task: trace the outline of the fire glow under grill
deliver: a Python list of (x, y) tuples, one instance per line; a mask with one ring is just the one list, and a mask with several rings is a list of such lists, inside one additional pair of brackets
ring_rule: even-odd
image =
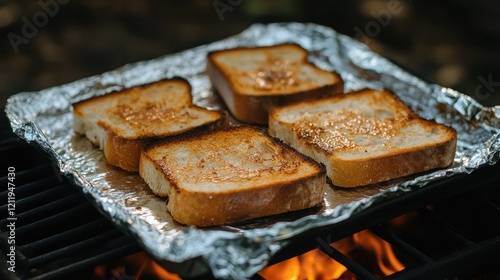
[[(499, 262), (494, 258), (500, 251), (500, 231), (494, 222), (500, 220), (500, 190), (494, 188), (495, 184), (489, 184), (490, 187), (469, 191), (415, 210), (380, 223), (328, 244), (331, 234), (324, 237), (316, 237), (317, 248), (305, 253), (267, 267), (255, 275), (252, 279), (412, 279), (459, 279), (471, 277), (499, 277), (500, 273), (495, 266)], [(134, 275), (138, 279), (149, 279), (152, 275), (164, 279), (182, 279), (177, 275), (171, 274), (142, 253), (95, 268), (96, 279), (127, 272)], [(461, 210), (466, 203), (475, 209), (471, 211)]]
[[(330, 244), (335, 250), (362, 265), (368, 271), (378, 277), (388, 276), (404, 269), (404, 265), (399, 260), (396, 256), (390, 244), (381, 239), (369, 230), (364, 230)], [(352, 274), (347, 278), (352, 278), (356, 276), (349, 272), (347, 268), (339, 262), (327, 255), (328, 252), (331, 256), (334, 251), (327, 247), (323, 247), (320, 249), (316, 249), (304, 254), (266, 268), (258, 273), (266, 279), (345, 279), (347, 275)]]

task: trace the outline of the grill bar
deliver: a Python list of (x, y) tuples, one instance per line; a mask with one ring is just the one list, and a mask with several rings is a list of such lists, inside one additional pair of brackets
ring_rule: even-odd
[(73, 277), (86, 269), (92, 268), (98, 265), (122, 256), (130, 255), (139, 251), (135, 246), (130, 246), (130, 240), (126, 237), (121, 237), (128, 240), (124, 241), (117, 239), (112, 242), (107, 242), (108, 246), (85, 253), (79, 253), (79, 258), (72, 257), (68, 255), (61, 261), (52, 263), (52, 266), (47, 269), (43, 274), (38, 275), (28, 278), (33, 280), (54, 279), (62, 278), (69, 275)]
[(500, 251), (500, 236), (480, 243), (474, 244), (474, 246), (468, 246), (464, 248), (426, 265), (419, 266), (404, 270), (387, 277), (386, 279), (410, 280), (411, 279), (465, 279), (488, 272), (488, 270), (497, 269), (500, 264), (500, 259), (497, 258)]
[[(101, 215), (79, 190), (64, 180), (47, 158), (42, 155), (33, 147), (17, 138), (13, 133), (6, 133), (6, 137), (1, 140), (0, 151), (0, 157), (8, 160), (0, 171), (0, 184), (5, 187), (8, 181), (7, 170), (9, 166), (15, 167), (15, 206), (16, 227), (15, 231), (16, 251), (16, 273), (7, 270), (6, 255), (9, 250), (7, 242), (0, 242), (0, 279), (51, 279), (71, 277), (93, 269), (97, 265), (140, 251), (140, 247), (134, 240), (120, 232), (113, 224)], [(0, 193), (0, 231), (1, 240), (7, 240), (9, 232), (5, 231), (8, 220), (8, 190), (3, 189)], [(0, 127), (3, 133), (9, 129), (4, 115), (0, 115)]]
[(394, 234), (384, 229), (379, 225), (377, 225), (370, 228), (370, 231), (377, 235), (379, 237), (384, 240), (403, 253), (414, 259), (421, 264), (433, 262), (432, 258), (431, 258), (405, 241)]
[[(37, 217), (45, 217), (50, 215), (57, 211), (68, 208), (72, 207), (80, 202), (81, 202), (79, 194), (71, 194), (64, 198), (58, 198), (64, 186), (59, 187), (43, 192), (43, 195), (39, 195), (34, 198), (31, 197), (23, 200), (20, 202), (26, 202), (20, 205), (16, 202), (16, 206), (25, 206), (29, 210), (16, 215), (19, 221), (26, 221), (30, 220), (37, 219)], [(36, 206), (38, 201), (51, 201), (50, 199), (58, 199), (51, 202), (49, 202), (40, 206)], [(29, 209), (28, 207), (32, 206), (35, 208)]]
[[(91, 237), (91, 238), (75, 243), (69, 245), (32, 258), (30, 258), (29, 263), (31, 267), (37, 267), (59, 259), (63, 258), (72, 252), (80, 252), (91, 246), (99, 245), (102, 242), (116, 238), (120, 238), (120, 234), (117, 232), (112, 230)], [(27, 249), (26, 247), (22, 249)], [(56, 238), (56, 236), (53, 237)]]
[(435, 227), (439, 227), (440, 229), (445, 230), (449, 237), (459, 241), (460, 242), (466, 246), (469, 246), (474, 244), (473, 242), (468, 239), (463, 235), (462, 235), (458, 229), (451, 225), (433, 212), (426, 208), (422, 208), (417, 210), (419, 214), (425, 217), (428, 222), (432, 223)]
[[(402, 196), (393, 198), (375, 205), (334, 226), (322, 228), (305, 234), (300, 239), (294, 240), (286, 247), (277, 254), (272, 264), (288, 259), (295, 252), (304, 253), (312, 249), (318, 248), (343, 265), (362, 279), (373, 279), (374, 275), (366, 275), (367, 272), (348, 257), (339, 252), (334, 252), (332, 246), (324, 246), (342, 239), (366, 228), (370, 230), (412, 261), (404, 270), (384, 278), (391, 279), (442, 279), (446, 278), (453, 279), (457, 276), (464, 276), (475, 275), (487, 269), (495, 269), (500, 262), (497, 257), (500, 253), (500, 232), (493, 226), (478, 225), (485, 231), (482, 235), (492, 237), (479, 240), (469, 238), (468, 233), (476, 229), (476, 225), (469, 221), (475, 221), (477, 211), (491, 220), (500, 220), (500, 208), (496, 201), (500, 201), (500, 192), (497, 188), (500, 183), (500, 165), (492, 166), (484, 166), (469, 175), (460, 175), (439, 181), (432, 185)], [(428, 246), (423, 246), (393, 233), (386, 227), (385, 223), (393, 218), (401, 216), (406, 214), (410, 214), (420, 217), (422, 225), (417, 225), (417, 231), (431, 229), (431, 234), (440, 237), (435, 240), (445, 240), (444, 244), (436, 244), (435, 252), (430, 252)], [(448, 221), (450, 217), (443, 214), (457, 212), (452, 217), (457, 220), (457, 215), (463, 215), (463, 208), (478, 209), (470, 212), (465, 211), (470, 217), (459, 216), (458, 220), (465, 220), (461, 227), (456, 227), (456, 221)]]
[[(15, 204), (20, 206), (16, 211), (16, 218), (19, 225), (16, 229), (16, 268), (19, 272), (14, 275), (4, 271), (8, 279), (18, 277), (24, 279), (50, 279), (88, 269), (106, 261), (137, 252), (141, 249), (133, 240), (125, 236), (95, 210), (91, 204), (72, 186), (65, 182), (60, 183), (55, 176), (16, 187), (16, 198), (18, 193), (20, 198)], [(36, 175), (42, 169), (36, 168), (31, 170)], [(6, 217), (2, 217), (2, 225), (6, 224)], [(41, 192), (37, 193), (31, 189), (36, 189)], [(24, 172), (26, 177), (30, 173)], [(38, 205), (46, 201), (50, 201), (44, 204)], [(1, 205), (2, 209), (7, 205)]]
[(63, 197), (69, 193), (64, 185), (60, 185), (53, 187), (49, 189), (44, 189), (48, 186), (59, 184), (58, 180), (54, 177), (46, 177), (26, 184), (16, 188), (16, 207), (19, 209), (32, 209), (33, 205), (43, 205), (47, 200), (45, 199), (56, 197)]
[(356, 275), (362, 279), (366, 279), (368, 280), (373, 279), (377, 279), (372, 273), (356, 263), (346, 256), (334, 248), (330, 246), (326, 247), (327, 246), (321, 246), (320, 249), (323, 252), (333, 259), (340, 263), (348, 269), (348, 270)]
[[(90, 238), (96, 238), (101, 235), (95, 235), (95, 231), (101, 232), (105, 230), (110, 230), (113, 228), (103, 225), (103, 221), (99, 219), (86, 224), (75, 227), (63, 232), (59, 232), (46, 238), (40, 239), (22, 246), (21, 246), (24, 251), (29, 252), (34, 252), (39, 251), (41, 252), (48, 251), (48, 248), (54, 248), (62, 246), (60, 245), (66, 246), (65, 249), (76, 244), (75, 242), (76, 236), (83, 239)], [(112, 233), (116, 233), (115, 231), (111, 231)]]
[(484, 205), (492, 212), (492, 214), (500, 220), (500, 205), (494, 202), (487, 197), (483, 196), (484, 201)]
[[(81, 204), (70, 209), (46, 218), (43, 218), (27, 225), (17, 228), (16, 235), (22, 237), (25, 235), (29, 242), (37, 241), (41, 234), (42, 237), (46, 234), (52, 234), (61, 228), (68, 230), (74, 225), (79, 223), (81, 221), (74, 221), (78, 219), (68, 220), (68, 217), (79, 217), (83, 220), (94, 218), (89, 216), (85, 217), (81, 217), (80, 214), (92, 210), (91, 205), (87, 204)], [(32, 233), (38, 231), (39, 235), (34, 237)], [(58, 225), (58, 228), (53, 227)]]
[[(33, 181), (38, 179), (45, 178), (46, 178), (48, 173), (49, 175), (52, 170), (51, 166), (49, 163), (45, 163), (45, 164), (32, 167), (32, 168), (25, 170), (17, 170), (15, 179), (16, 185), (18, 184), (22, 185)], [(0, 183), (6, 185), (8, 179), (6, 175), (5, 177), (4, 176), (0, 181)], [(1, 171), (5, 173), (5, 169)], [(27, 189), (32, 189), (28, 187), (27, 187)], [(19, 188), (24, 188), (20, 186)], [(16, 192), (17, 194), (17, 189)]]

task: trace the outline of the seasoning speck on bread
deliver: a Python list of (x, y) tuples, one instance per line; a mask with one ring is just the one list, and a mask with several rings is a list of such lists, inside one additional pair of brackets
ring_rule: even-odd
[(87, 137), (94, 145), (103, 150), (108, 163), (129, 171), (138, 171), (140, 151), (148, 142), (185, 133), (203, 130), (209, 130), (221, 126), (227, 125), (227, 115), (221, 112), (208, 110), (192, 104), (191, 87), (186, 80), (179, 78), (172, 78), (123, 90), (81, 101), (73, 105), (73, 128), (76, 133)]
[(309, 51), (296, 44), (288, 43), (278, 45), (229, 49), (216, 51), (209, 53), (207, 59), (207, 73), (214, 88), (218, 91), (227, 107), (234, 117), (239, 121), (252, 124), (267, 125), (268, 111), (273, 106), (338, 94), (343, 92), (343, 81), (337, 73), (321, 69), (308, 61)]
[(237, 126), (155, 143), (147, 147), (141, 154), (139, 174), (146, 182), (154, 193), (160, 196), (168, 197), (167, 208), (175, 220), (183, 224), (201, 226), (209, 226), (225, 224), (312, 207), (322, 203), (326, 181), (326, 173), (322, 166), (273, 138), (260, 128), (248, 126)]
[(367, 185), (437, 168), (446, 167), (453, 163), (456, 148), (457, 134), (453, 128), (421, 118), (392, 93), (386, 90), (375, 90), (368, 89), (314, 101), (297, 103), (272, 109), (269, 116), (269, 132), (303, 153), (322, 163), (326, 166), (328, 176), (334, 185), (344, 187), (353, 187)]

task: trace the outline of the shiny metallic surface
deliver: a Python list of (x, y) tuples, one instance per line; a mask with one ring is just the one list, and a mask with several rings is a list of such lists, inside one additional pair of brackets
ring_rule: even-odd
[[(9, 98), (6, 110), (14, 132), (25, 140), (42, 148), (70, 181), (79, 187), (100, 210), (125, 231), (137, 239), (149, 253), (158, 259), (168, 262), (182, 262), (196, 259), (204, 261), (216, 277), (242, 278), (251, 276), (265, 266), (268, 260), (293, 237), (307, 230), (337, 223), (376, 203), (423, 187), (432, 181), (462, 173), (469, 173), (482, 165), (496, 163), (500, 156), (500, 107), (485, 108), (469, 97), (454, 90), (425, 82), (410, 74), (351, 38), (342, 35), (329, 28), (313, 24), (284, 23), (264, 25), (260, 24), (253, 25), (240, 34), (214, 43), (151, 60), (128, 65), (107, 73), (38, 92), (20, 93)], [(457, 153), (453, 165), (445, 169), (432, 171), (361, 188), (345, 189), (330, 186), (326, 189), (323, 207), (254, 220), (240, 224), (200, 229), (177, 224), (165, 209), (165, 200), (155, 196), (137, 174), (124, 171), (108, 164), (102, 152), (93, 147), (87, 139), (75, 135), (72, 128), (72, 103), (109, 92), (170, 77), (179, 76), (186, 78), (192, 84), (194, 101), (198, 105), (211, 109), (225, 109), (220, 98), (213, 91), (209, 80), (205, 74), (205, 59), (208, 51), (241, 46), (269, 45), (284, 42), (296, 42), (310, 51), (309, 60), (324, 69), (337, 71), (344, 79), (346, 92), (363, 88), (390, 89), (422, 117), (452, 126), (458, 131)]]

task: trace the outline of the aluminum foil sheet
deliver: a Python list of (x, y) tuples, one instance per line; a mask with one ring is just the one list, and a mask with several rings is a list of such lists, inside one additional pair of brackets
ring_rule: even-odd
[[(126, 232), (138, 240), (154, 258), (168, 264), (196, 261), (204, 263), (218, 278), (246, 278), (264, 268), (273, 255), (289, 242), (291, 238), (311, 229), (340, 222), (380, 201), (425, 187), (434, 180), (472, 171), (482, 165), (497, 163), (500, 153), (500, 107), (486, 108), (465, 95), (448, 88), (425, 82), (406, 72), (360, 43), (329, 28), (313, 24), (291, 23), (268, 24), (256, 24), (235, 36), (203, 46), (151, 60), (127, 65), (113, 71), (37, 92), (19, 93), (9, 98), (6, 112), (15, 133), (27, 141), (42, 148), (70, 181), (81, 188), (101, 211)], [(326, 188), (323, 207), (255, 220), (246, 223), (202, 229), (180, 225), (174, 221), (165, 208), (165, 201), (153, 195), (137, 174), (126, 172), (107, 164), (102, 152), (93, 147), (85, 138), (75, 136), (72, 129), (72, 103), (116, 90), (175, 76), (187, 78), (193, 87), (194, 103), (212, 109), (224, 109), (218, 96), (212, 91), (210, 82), (204, 72), (206, 55), (209, 51), (240, 46), (272, 45), (283, 42), (296, 42), (310, 51), (309, 60), (324, 69), (337, 71), (344, 79), (346, 91), (364, 88), (390, 89), (420, 115), (454, 127), (458, 133), (458, 145), (454, 164), (448, 168), (367, 187), (351, 189)]]

